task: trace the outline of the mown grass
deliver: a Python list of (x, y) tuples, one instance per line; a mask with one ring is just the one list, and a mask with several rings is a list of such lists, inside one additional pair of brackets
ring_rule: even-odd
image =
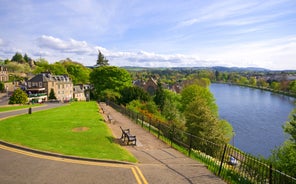
[[(0, 139), (6, 141), (17, 144), (22, 145), (36, 149), (48, 151), (68, 155), (72, 155), (91, 158), (136, 162), (136, 158), (125, 149), (113, 141), (114, 139), (110, 130), (107, 126), (102, 117), (98, 112), (98, 106), (96, 102), (75, 102), (68, 105), (44, 111), (36, 112), (7, 119), (0, 121)], [(87, 127), (88, 131), (73, 131), (73, 129), (79, 127)]]
[(40, 104), (34, 104), (30, 105), (10, 105), (0, 106), (0, 112), (2, 112), (16, 110), (28, 108), (30, 107), (41, 106)]

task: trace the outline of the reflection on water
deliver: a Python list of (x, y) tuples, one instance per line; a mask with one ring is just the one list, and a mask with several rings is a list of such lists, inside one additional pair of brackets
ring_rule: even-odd
[(255, 155), (260, 155), (267, 157), (271, 154), (271, 150), (277, 146), (281, 145), (288, 136), (283, 131), (282, 127), (288, 119), (289, 114), (295, 106), (294, 104), (295, 100), (294, 98), (284, 96), (266, 91), (246, 87), (224, 84), (211, 84), (210, 88), (216, 100), (219, 110), (220, 118), (225, 119), (232, 124), (235, 132), (235, 136), (233, 141), (236, 147), (248, 153)]

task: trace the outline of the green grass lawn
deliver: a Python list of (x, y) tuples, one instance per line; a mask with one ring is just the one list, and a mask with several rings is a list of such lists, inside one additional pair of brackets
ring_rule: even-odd
[[(72, 155), (91, 158), (106, 159), (136, 162), (135, 157), (125, 149), (113, 141), (113, 136), (110, 130), (107, 126), (102, 117), (98, 112), (98, 106), (96, 102), (75, 102), (68, 105), (44, 111), (41, 111), (10, 118), (0, 121), (0, 139), (9, 142), (41, 150), (59, 153), (67, 155)], [(72, 130), (78, 127), (85, 127), (89, 129), (85, 131), (74, 131)]]
[(13, 110), (17, 110), (31, 107), (40, 106), (42, 105), (38, 104), (34, 104), (32, 105), (10, 105), (0, 106), (0, 112), (10, 111)]

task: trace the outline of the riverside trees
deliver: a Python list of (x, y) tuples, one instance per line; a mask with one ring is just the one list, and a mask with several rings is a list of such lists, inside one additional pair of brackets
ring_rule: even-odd
[(232, 127), (229, 123), (224, 120), (220, 120), (218, 114), (218, 108), (216, 104), (213, 96), (208, 87), (203, 87), (196, 84), (188, 86), (181, 91), (182, 100), (181, 102), (183, 105), (182, 109), (186, 119), (186, 123), (185, 123), (188, 132), (202, 138), (205, 138), (210, 141), (216, 143), (225, 143), (229, 142), (232, 136)]
[(296, 107), (291, 113), (289, 117), (289, 119), (286, 123), (284, 127), (284, 131), (290, 135), (290, 139), (286, 140), (283, 145), (278, 148), (274, 150), (272, 155), (270, 158), (271, 162), (280, 170), (291, 176), (296, 177)]

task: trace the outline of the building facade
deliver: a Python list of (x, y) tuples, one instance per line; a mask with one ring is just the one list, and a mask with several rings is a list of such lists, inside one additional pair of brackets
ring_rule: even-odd
[(0, 66), (0, 80), (1, 82), (5, 82), (9, 80), (9, 76), (8, 71), (6, 67)]
[(72, 99), (73, 97), (73, 85), (72, 80), (67, 76), (69, 75), (52, 75), (51, 73), (45, 72), (47, 73), (42, 73), (35, 76), (29, 80), (27, 82), (27, 91), (29, 98), (30, 101), (34, 100), (35, 101), (37, 100), (38, 102), (43, 101), (47, 101), (51, 90), (53, 90), (55, 95), (56, 99), (62, 102), (66, 102)]
[(85, 90), (83, 89), (83, 85), (75, 85), (73, 88), (73, 98), (78, 101), (86, 101), (87, 99), (86, 100)]

